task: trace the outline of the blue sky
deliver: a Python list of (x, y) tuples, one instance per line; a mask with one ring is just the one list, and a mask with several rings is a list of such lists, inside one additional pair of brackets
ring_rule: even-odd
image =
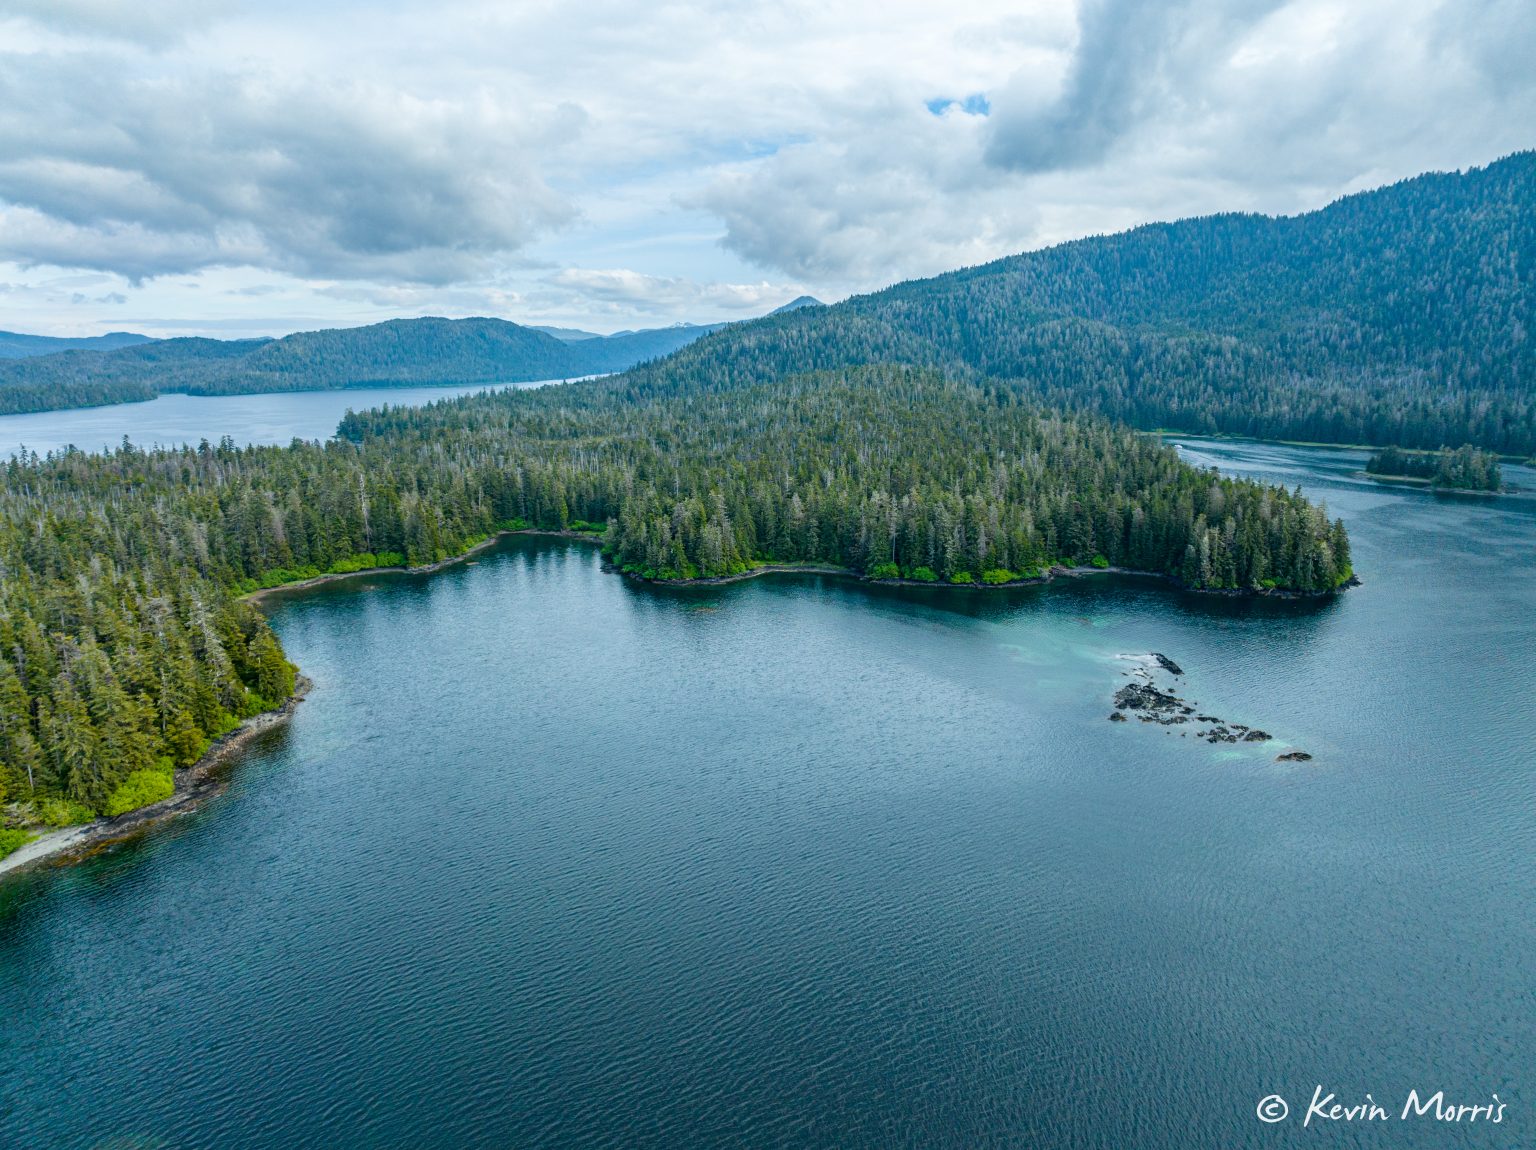
[(314, 4), (202, 0), (8, 0), (0, 11), (0, 328), (75, 335), (112, 330), (253, 335), (419, 314), (483, 315), (601, 330), (756, 315), (806, 291), (828, 299), (1078, 236), (1217, 210), (1297, 211), (1426, 169), (1463, 167), (1536, 145), (1536, 23), (1527, 0), (1262, 0), (915, 3), (588, 3), (383, 0)]

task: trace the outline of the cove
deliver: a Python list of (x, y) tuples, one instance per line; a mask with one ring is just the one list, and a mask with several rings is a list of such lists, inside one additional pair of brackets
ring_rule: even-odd
[[(1223, 601), (1120, 575), (985, 593), (865, 586), (827, 577), (779, 575), (716, 588), (644, 587), (605, 571), (590, 546), (519, 537), (434, 576), (378, 575), (266, 600), (287, 649), (317, 685), (289, 726), (264, 735), (211, 806), (78, 866), (23, 873), (0, 884), (0, 1145), (51, 1147), (687, 1145), (822, 1146), (1269, 1147), (1305, 1144), (1302, 1130), (1259, 1125), (1253, 1106), (1273, 1092), (1302, 1109), (1317, 1081), (1349, 1098), (1430, 1089), (1509, 1105), (1501, 1135), (1529, 1119), (1536, 1052), (1536, 821), (1532, 671), (1536, 663), (1536, 500), (1465, 501), (1369, 485), (1346, 452), (1191, 442), (1190, 458), (1304, 487), (1348, 523), (1365, 586), (1327, 603)], [(1126, 652), (1168, 654), (1204, 707), (1308, 748), (1312, 764), (1105, 720)], [(1362, 1146), (1444, 1146), (1434, 1125), (1358, 1125)]]

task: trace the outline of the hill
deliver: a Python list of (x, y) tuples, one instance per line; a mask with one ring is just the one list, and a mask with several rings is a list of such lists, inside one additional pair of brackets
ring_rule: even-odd
[(823, 302), (810, 295), (803, 295), (775, 309), (769, 314), (774, 315), (806, 308), (817, 308), (826, 306)]
[(998, 377), (1055, 406), (1095, 410), (1140, 427), (1281, 439), (1428, 448), (1469, 443), (1504, 453), (1536, 454), (1536, 153), (1525, 152), (1468, 172), (1421, 176), (1294, 217), (1229, 214), (1153, 225), (1114, 235), (1093, 237), (845, 300), (836, 305), (783, 312), (708, 337), (623, 383), (642, 392), (666, 387), (681, 374), (730, 387), (798, 371), (885, 362), (929, 365), (966, 378)]
[(71, 350), (93, 350), (102, 351), (151, 342), (151, 337), (129, 332), (114, 332), (99, 336), (75, 338), (41, 336), (4, 331), (0, 331), (0, 359), (24, 358)]
[(574, 378), (617, 371), (669, 354), (721, 326), (688, 325), (572, 340), (498, 319), (400, 319), (363, 327), (302, 332), (279, 339), (225, 341), (202, 338), (180, 338), (149, 342), (110, 351), (73, 350), (0, 363), (0, 414), (145, 400), (167, 391), (201, 395), (443, 384), (491, 384)]

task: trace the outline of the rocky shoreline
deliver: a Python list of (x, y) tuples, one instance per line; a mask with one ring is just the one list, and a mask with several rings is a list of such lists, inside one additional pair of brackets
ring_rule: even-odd
[(135, 835), (160, 822), (195, 810), (203, 801), (221, 792), (225, 781), (217, 774), (226, 761), (260, 734), (289, 719), (312, 687), (313, 682), (301, 676), (292, 695), (279, 707), (248, 718), (235, 729), (216, 740), (194, 764), (175, 772), (173, 793), (169, 798), (114, 818), (103, 817), (86, 824), (49, 831), (0, 860), (0, 876), (51, 859), (74, 862), (102, 846)]
[[(1161, 672), (1173, 677), (1183, 676), (1183, 669), (1162, 653), (1154, 652), (1144, 655), (1124, 655), (1120, 658), (1138, 661), (1140, 666), (1124, 674), (1133, 680), (1119, 688), (1114, 695), (1114, 709), (1108, 717), (1111, 722), (1128, 722), (1133, 714), (1138, 721), (1168, 728), (1188, 726), (1195, 727), (1194, 737), (1212, 744), (1265, 743), (1277, 741), (1269, 733), (1259, 728), (1225, 720), (1205, 713), (1172, 690), (1158, 685), (1154, 674)], [(1277, 754), (1276, 762), (1310, 762), (1312, 755), (1298, 748)], [(1188, 737), (1189, 732), (1180, 730), (1181, 737)]]

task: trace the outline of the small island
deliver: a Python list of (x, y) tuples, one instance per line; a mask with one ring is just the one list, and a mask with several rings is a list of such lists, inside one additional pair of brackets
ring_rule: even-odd
[(1502, 478), (1498, 454), (1480, 450), (1468, 444), (1453, 450), (1444, 448), (1437, 452), (1410, 451), (1395, 447), (1388, 447), (1372, 454), (1366, 466), (1366, 474), (1379, 481), (1423, 484), (1437, 490), (1487, 492), (1502, 491)]

